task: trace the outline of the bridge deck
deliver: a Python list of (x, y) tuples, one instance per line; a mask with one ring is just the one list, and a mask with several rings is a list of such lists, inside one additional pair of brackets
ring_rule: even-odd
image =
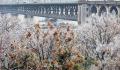
[(78, 4), (72, 3), (66, 4), (62, 3), (64, 4), (7, 4), (3, 5), (5, 4), (0, 5), (0, 12), (3, 13), (8, 13), (17, 14), (21, 14), (33, 16), (39, 16), (44, 17), (55, 18), (60, 19), (73, 20), (77, 20)]
[(0, 4), (49, 4), (60, 3), (58, 4), (62, 3), (60, 4), (67, 3), (76, 3), (80, 0), (0, 0)]
[[(78, 5), (85, 4), (83, 3), (88, 4), (92, 4), (90, 5), (95, 4), (102, 5), (106, 4), (105, 5), (107, 4), (120, 5), (120, 1), (79, 1), (81, 2), (71, 3), (33, 3), (29, 4), (31, 3), (16, 4), (0, 4), (0, 12), (2, 13), (6, 13), (19, 14), (23, 14), (32, 16), (36, 16), (47, 17), (61, 19), (76, 20), (78, 20), (78, 14), (82, 12), (81, 11), (81, 8), (82, 10), (84, 13), (80, 14), (81, 15), (85, 13), (86, 13), (85, 10), (86, 12), (87, 7), (86, 9), (84, 8), (83, 10), (81, 7), (80, 11), (79, 12)], [(85, 16), (87, 16), (86, 14)]]
[(11, 5), (9, 6), (15, 5), (19, 6), (20, 5), (77, 5), (79, 3), (44, 3), (46, 4), (42, 3), (28, 3), (30, 4), (26, 3), (27, 4), (23, 3), (21, 4), (0, 4), (1, 6), (4, 5), (4, 6)]
[[(119, 4), (120, 5), (120, 1), (79, 1), (79, 0), (75, 0), (75, 1), (68, 1), (68, 0), (67, 1), (62, 1), (60, 0), (60, 2), (59, 1), (58, 2), (54, 2), (54, 0), (52, 1), (49, 0), (49, 1), (43, 1), (43, 2), (34, 2), (32, 3), (32, 2), (29, 3), (29, 2), (27, 3), (27, 2), (15, 2), (15, 3), (0, 3), (0, 5), (16, 5), (16, 4), (18, 5), (18, 4), (78, 4), (79, 3), (79, 4), (84, 4), (85, 3), (85, 4), (116, 4), (117, 5)], [(49, 2), (50, 1), (50, 2)]]
[(79, 4), (111, 4), (120, 5), (120, 1), (79, 1)]

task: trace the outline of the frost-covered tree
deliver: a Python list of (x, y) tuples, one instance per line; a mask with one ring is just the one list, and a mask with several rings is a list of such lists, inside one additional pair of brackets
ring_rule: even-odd
[[(120, 23), (118, 22), (118, 18), (114, 16), (108, 15), (100, 16), (102, 17), (95, 15), (93, 15), (88, 18), (86, 23), (85, 24), (81, 24), (78, 28), (79, 33), (77, 37), (78, 37), (79, 44), (78, 47), (80, 44), (79, 50), (80, 48), (80, 51), (84, 53), (84, 55), (88, 57), (95, 58), (95, 59), (98, 63), (100, 65), (98, 65), (100, 70), (107, 70), (111, 69), (108, 67), (114, 67), (114, 65), (116, 65), (118, 64), (114, 62), (119, 62), (119, 40), (120, 42), (119, 38), (120, 32), (119, 33), (120, 29)], [(112, 60), (115, 64), (112, 66), (109, 66), (109, 64), (113, 62), (111, 62)], [(113, 60), (116, 59), (118, 60)]]

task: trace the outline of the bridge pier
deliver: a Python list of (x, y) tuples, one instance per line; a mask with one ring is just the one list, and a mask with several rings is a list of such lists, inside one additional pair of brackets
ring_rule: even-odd
[(78, 23), (81, 24), (79, 23), (84, 23), (87, 16), (88, 18), (92, 13), (96, 14), (100, 16), (103, 15), (112, 14), (113, 13), (116, 17), (120, 17), (120, 11), (119, 13), (120, 9), (120, 4), (118, 4), (115, 2), (114, 1), (109, 3), (110, 2), (105, 3), (104, 1), (96, 2), (98, 1), (94, 2), (90, 1), (92, 2), (87, 1), (89, 2), (83, 0), (83, 2), (80, 2), (79, 6), (78, 4)]
[(86, 18), (88, 14), (88, 11), (87, 6), (88, 8), (87, 4), (81, 4), (83, 5), (79, 5), (78, 8), (78, 22), (79, 24), (84, 23)]
[(78, 5), (78, 17), (77, 21), (78, 19), (78, 24), (81, 24), (81, 7), (82, 6)]

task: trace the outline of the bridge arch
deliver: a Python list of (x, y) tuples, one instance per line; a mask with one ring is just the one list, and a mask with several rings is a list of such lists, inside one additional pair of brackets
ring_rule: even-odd
[(114, 14), (115, 15), (119, 14), (118, 13), (118, 10), (116, 6), (112, 6), (110, 9), (110, 13)]
[(101, 16), (103, 14), (107, 13), (106, 7), (105, 6), (101, 6), (99, 10), (99, 16)]
[(90, 12), (93, 13), (95, 13), (96, 15), (97, 11), (97, 8), (94, 4), (91, 8)]

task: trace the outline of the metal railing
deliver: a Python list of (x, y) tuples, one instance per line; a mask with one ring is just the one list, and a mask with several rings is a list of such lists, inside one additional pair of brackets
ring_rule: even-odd
[(1, 0), (0, 3), (1, 4), (41, 4), (54, 3), (76, 3), (80, 0)]

